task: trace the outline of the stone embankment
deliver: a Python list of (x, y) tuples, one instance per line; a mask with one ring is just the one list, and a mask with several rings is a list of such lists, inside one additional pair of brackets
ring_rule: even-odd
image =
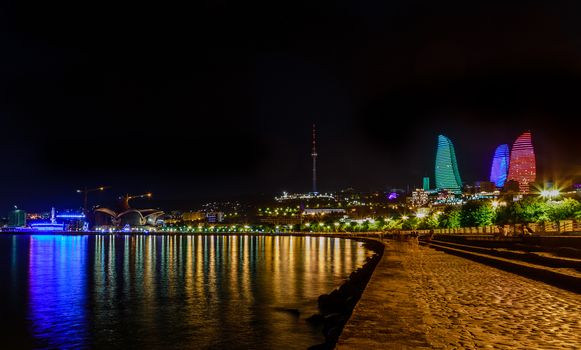
[(329, 294), (321, 295), (318, 300), (319, 313), (312, 316), (307, 319), (310, 323), (321, 328), (325, 338), (325, 342), (308, 348), (314, 350), (333, 349), (345, 324), (349, 319), (355, 306), (359, 300), (366, 287), (366, 286), (383, 254), (384, 246), (382, 242), (371, 240), (365, 240), (364, 246), (376, 253), (368, 257), (366, 262), (362, 267), (351, 273), (346, 282)]
[(485, 348), (508, 349), (577, 349), (581, 343), (581, 295), (515, 274), (414, 243), (389, 241), (386, 245), (384, 256), (378, 264), (360, 301), (356, 306), (337, 343), (337, 349), (470, 349)]

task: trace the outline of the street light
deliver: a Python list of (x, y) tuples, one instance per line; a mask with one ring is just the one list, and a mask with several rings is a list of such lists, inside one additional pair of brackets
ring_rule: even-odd
[(556, 198), (560, 196), (560, 191), (557, 189), (545, 189), (540, 191), (540, 196), (542, 197), (550, 200)]

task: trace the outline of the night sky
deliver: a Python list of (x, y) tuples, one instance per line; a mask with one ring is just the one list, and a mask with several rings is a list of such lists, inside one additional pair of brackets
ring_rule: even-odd
[(101, 201), (125, 193), (153, 192), (158, 204), (262, 194), (310, 190), (310, 139), (312, 122), (318, 124), (319, 190), (337, 190), (348, 187), (369, 190), (420, 185), (422, 176), (432, 175), (438, 133), (448, 136), (455, 144), (462, 181), (487, 180), (493, 151), (499, 143), (512, 143), (521, 132), (532, 130), (540, 176), (550, 179), (581, 175), (580, 133), (581, 97), (581, 4), (577, 1), (520, 1), (447, 3), (431, 1), (205, 1), (177, 2), (107, 1), (5, 1), (0, 6), (0, 109), (3, 157), (0, 187), (0, 213), (15, 204), (29, 210), (80, 206), (82, 202), (75, 189), (84, 186), (110, 185), (114, 187), (94, 199)]

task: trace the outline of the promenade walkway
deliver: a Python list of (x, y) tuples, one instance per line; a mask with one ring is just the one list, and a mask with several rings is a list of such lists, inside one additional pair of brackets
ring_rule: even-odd
[(386, 246), (386, 250), (351, 318), (345, 327), (337, 345), (337, 349), (469, 349), (485, 348), (506, 349), (581, 349), (581, 295), (491, 267), (429, 248), (405, 242), (390, 241)]

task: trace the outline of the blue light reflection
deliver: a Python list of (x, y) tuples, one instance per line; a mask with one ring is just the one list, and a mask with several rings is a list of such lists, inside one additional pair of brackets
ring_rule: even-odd
[(87, 344), (88, 334), (86, 308), (87, 284), (86, 261), (87, 236), (58, 236), (34, 235), (30, 237), (29, 284), (29, 303), (28, 318), (32, 324), (32, 330), (41, 347), (54, 348), (78, 348)]

